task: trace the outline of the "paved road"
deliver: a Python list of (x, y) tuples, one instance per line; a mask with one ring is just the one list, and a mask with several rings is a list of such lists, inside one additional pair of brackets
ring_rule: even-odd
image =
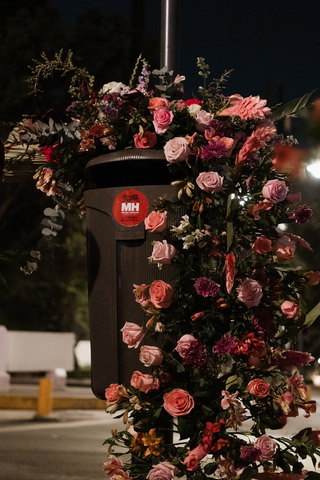
[(5, 411), (0, 413), (0, 480), (99, 480), (108, 478), (101, 468), (107, 456), (107, 446), (102, 446), (103, 440), (110, 435), (111, 428), (124, 428), (119, 420), (112, 420), (104, 411), (63, 411), (59, 413), (54, 413), (54, 417), (59, 420), (54, 422), (32, 422), (33, 412), (27, 411)]
[[(53, 411), (52, 416), (57, 420), (50, 422), (33, 422), (33, 411), (0, 410), (0, 480), (104, 480), (108, 478), (102, 470), (102, 466), (107, 456), (107, 447), (102, 445), (104, 439), (110, 436), (111, 428), (123, 429), (123, 425), (120, 420), (114, 420), (102, 410), (85, 410)], [(270, 435), (289, 436), (296, 434), (300, 429), (310, 426), (315, 429), (320, 429), (320, 397), (311, 396), (317, 401), (319, 411), (308, 419), (303, 418), (303, 411), (300, 411), (299, 417), (290, 419), (289, 424), (281, 431), (270, 431)], [(305, 467), (309, 470), (315, 470), (310, 462), (305, 462)]]

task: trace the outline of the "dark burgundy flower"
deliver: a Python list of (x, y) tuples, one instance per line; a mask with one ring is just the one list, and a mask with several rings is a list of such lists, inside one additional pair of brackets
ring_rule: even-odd
[(199, 368), (202, 366), (206, 363), (206, 358), (205, 349), (206, 345), (200, 344), (202, 343), (198, 341), (194, 341), (190, 343), (190, 348), (185, 351), (184, 354), (183, 361), (183, 365), (192, 369)]
[(206, 277), (199, 277), (196, 281), (194, 285), (197, 294), (201, 295), (204, 297), (215, 297), (220, 291), (220, 285), (215, 282), (212, 280)]
[(251, 318), (253, 322), (253, 324), (258, 334), (269, 334), (272, 330), (273, 321), (273, 317), (271, 313), (269, 311), (265, 310), (258, 310)]
[(217, 141), (212, 141), (202, 149), (201, 154), (201, 158), (204, 160), (210, 160), (216, 158), (221, 158), (225, 156), (227, 152), (226, 146), (221, 142)]
[(221, 339), (221, 340), (216, 343), (214, 347), (214, 351), (218, 354), (222, 354), (226, 353), (233, 354), (236, 347), (236, 342), (234, 338), (230, 335), (228, 334), (224, 334)]
[(313, 213), (311, 209), (305, 205), (302, 205), (295, 211), (293, 213), (289, 218), (289, 219), (293, 219), (297, 224), (303, 224), (307, 223), (310, 219)]

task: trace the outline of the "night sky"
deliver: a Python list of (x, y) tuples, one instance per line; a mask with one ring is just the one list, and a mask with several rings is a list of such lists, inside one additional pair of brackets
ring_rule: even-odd
[[(181, 24), (180, 74), (187, 76), (185, 84), (187, 91), (196, 90), (201, 83), (201, 79), (197, 74), (196, 60), (198, 56), (204, 57), (210, 66), (211, 76), (217, 78), (226, 70), (234, 69), (225, 91), (226, 94), (239, 93), (244, 96), (259, 94), (270, 99), (274, 103), (280, 100), (288, 101), (320, 87), (320, 0), (295, 1), (291, 0), (247, 0), (243, 1), (235, 0), (181, 0)], [(104, 14), (118, 12), (130, 17), (131, 0), (119, 0), (115, 1), (105, 0), (51, 0), (51, 3), (58, 7), (66, 23), (71, 24), (77, 15), (84, 12), (90, 7), (98, 7)], [(161, 0), (146, 0), (147, 11), (146, 24), (148, 32), (160, 33), (161, 9)], [(105, 79), (119, 81), (124, 79)], [(153, 69), (159, 67), (152, 64)]]

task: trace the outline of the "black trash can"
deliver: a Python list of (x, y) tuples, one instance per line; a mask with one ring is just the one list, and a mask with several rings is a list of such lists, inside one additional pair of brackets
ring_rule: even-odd
[[(104, 399), (105, 389), (112, 383), (129, 384), (133, 370), (147, 371), (139, 360), (139, 349), (132, 349), (123, 343), (121, 329), (127, 321), (143, 326), (149, 318), (135, 300), (133, 292), (133, 284), (150, 284), (155, 280), (162, 280), (170, 284), (175, 274), (175, 267), (166, 264), (160, 271), (157, 265), (148, 263), (148, 258), (152, 253), (152, 240), (161, 240), (164, 235), (145, 231), (144, 219), (153, 209), (154, 203), (160, 196), (172, 201), (176, 200), (178, 188), (169, 184), (176, 178), (170, 173), (162, 150), (127, 149), (95, 158), (89, 162), (86, 169), (87, 177), (87, 189), (85, 194), (87, 225), (88, 273), (89, 305), (92, 370), (92, 389), (97, 398)], [(173, 214), (168, 214), (168, 229), (180, 223), (181, 211)], [(146, 335), (143, 344), (155, 345), (154, 341)]]

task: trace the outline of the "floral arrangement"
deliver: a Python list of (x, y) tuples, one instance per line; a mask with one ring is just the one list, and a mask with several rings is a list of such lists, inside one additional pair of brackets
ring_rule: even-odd
[[(295, 143), (295, 139), (277, 134), (275, 122), (305, 106), (308, 97), (272, 111), (260, 97), (224, 96), (221, 92), (228, 74), (206, 86), (210, 70), (201, 57), (197, 63), (205, 85), (199, 89), (199, 98), (183, 99), (182, 76), (175, 76), (166, 69), (149, 72), (147, 63), (143, 61), (140, 76), (137, 63), (130, 85), (112, 82), (95, 92), (91, 77), (85, 72), (76, 72), (72, 90), (77, 99), (61, 117), (49, 112), (44, 118), (25, 120), (14, 132), (20, 141), (33, 147), (48, 163), (36, 173), (37, 186), (48, 195), (63, 195), (69, 185), (69, 207), (81, 206), (84, 168), (88, 159), (113, 150), (127, 148), (163, 148), (170, 170), (180, 172), (180, 179), (173, 182), (177, 187), (178, 200), (172, 203), (160, 197), (145, 220), (145, 229), (158, 234), (158, 239), (150, 248), (150, 261), (165, 269), (168, 264), (174, 265), (179, 272), (170, 284), (156, 279), (151, 285), (133, 285), (137, 308), (142, 308), (150, 317), (144, 326), (127, 321), (122, 329), (123, 340), (129, 348), (140, 349), (139, 358), (150, 373), (133, 372), (130, 385), (112, 384), (106, 387), (107, 412), (123, 418), (125, 427), (106, 440), (110, 453), (103, 470), (114, 480), (170, 480), (174, 477), (196, 479), (210, 478), (301, 479), (307, 476), (302, 460), (309, 456), (315, 466), (320, 450), (320, 430), (305, 428), (291, 438), (272, 434), (301, 412), (308, 418), (316, 409), (315, 401), (309, 400), (306, 384), (297, 367), (308, 365), (314, 358), (308, 353), (297, 351), (294, 346), (298, 333), (307, 328), (319, 314), (319, 306), (307, 314), (304, 298), (306, 284), (318, 285), (320, 272), (305, 272), (292, 266), (296, 249), (312, 248), (302, 237), (279, 231), (278, 224), (293, 222), (304, 225), (312, 215), (311, 208), (301, 204), (301, 196), (292, 186), (290, 174), (296, 174), (300, 169), (280, 153)], [(162, 348), (143, 344), (146, 332), (171, 339)], [(46, 60), (34, 70), (35, 91), (41, 74), (49, 74), (54, 65)], [(75, 72), (70, 58), (65, 64), (58, 55), (53, 68)], [(180, 210), (180, 225), (168, 224), (168, 213)], [(131, 461), (122, 461), (121, 455), (131, 454)]]

